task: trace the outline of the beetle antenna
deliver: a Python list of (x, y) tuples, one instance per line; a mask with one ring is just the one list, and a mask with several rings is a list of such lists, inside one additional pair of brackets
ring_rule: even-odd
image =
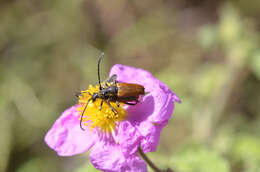
[(99, 57), (98, 64), (98, 78), (99, 84), (99, 88), (101, 91), (101, 87), (100, 76), (100, 64), (102, 57), (103, 59), (104, 53), (105, 52), (102, 52)]
[(86, 109), (90, 101), (91, 100), (93, 99), (89, 99), (82, 112), (80, 120), (80, 128), (84, 131), (85, 130), (82, 126), (83, 116)]

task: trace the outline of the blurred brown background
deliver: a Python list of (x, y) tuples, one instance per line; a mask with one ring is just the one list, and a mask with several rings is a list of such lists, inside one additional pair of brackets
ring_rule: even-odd
[(182, 100), (183, 104), (177, 104), (174, 114), (168, 125), (163, 131), (158, 151), (149, 155), (160, 167), (170, 167), (180, 172), (260, 172), (260, 166), (260, 86), (260, 52), (259, 47), (260, 0), (228, 0), (224, 1), (198, 0), (133, 0), (129, 1), (119, 0), (44, 0), (0, 0), (0, 171), (17, 172), (68, 172), (73, 171), (77, 172), (96, 171), (89, 163), (87, 154), (71, 157), (58, 157), (55, 152), (49, 149), (43, 141), (44, 136), (53, 123), (66, 108), (76, 103), (75, 92), (86, 88), (90, 84), (97, 83), (97, 59), (101, 51), (105, 51), (105, 57), (102, 63), (102, 78), (106, 77), (112, 65), (118, 63), (146, 69), (168, 85)]

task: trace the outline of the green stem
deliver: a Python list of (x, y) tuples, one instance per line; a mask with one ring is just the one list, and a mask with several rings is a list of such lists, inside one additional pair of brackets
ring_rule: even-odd
[(165, 170), (162, 170), (157, 167), (145, 154), (139, 146), (138, 151), (140, 155), (149, 166), (156, 172), (175, 172), (169, 168)]

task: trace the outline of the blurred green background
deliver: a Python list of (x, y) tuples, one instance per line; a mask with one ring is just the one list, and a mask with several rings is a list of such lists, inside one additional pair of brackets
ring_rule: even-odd
[(89, 163), (87, 154), (71, 157), (58, 157), (55, 152), (48, 148), (43, 140), (46, 133), (63, 110), (76, 103), (74, 93), (97, 82), (97, 59), (101, 51), (105, 51), (105, 57), (102, 63), (102, 79), (107, 76), (110, 68), (113, 64), (118, 63), (143, 68), (150, 71), (157, 77), (164, 82), (182, 99), (182, 104), (176, 104), (174, 115), (169, 124), (163, 131), (157, 153), (147, 154), (161, 167), (170, 167), (178, 172), (260, 172), (260, 166), (260, 24), (260, 0), (228, 0), (224, 1), (200, 0), (133, 0), (129, 1), (115, 0), (1, 0), (0, 5), (0, 171), (17, 172), (77, 172), (96, 171)]

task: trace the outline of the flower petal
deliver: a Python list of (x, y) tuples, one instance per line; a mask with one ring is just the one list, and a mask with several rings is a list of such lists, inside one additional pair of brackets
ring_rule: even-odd
[(106, 144), (102, 142), (98, 142), (98, 143), (94, 145), (91, 151), (90, 156), (90, 160), (93, 165), (98, 169), (107, 172), (145, 172), (147, 171), (147, 167), (144, 161), (140, 159), (137, 155), (137, 154), (130, 156), (124, 156), (119, 145), (115, 144), (114, 145), (110, 144)]
[(122, 121), (119, 123), (117, 131), (118, 143), (120, 145), (122, 153), (125, 155), (132, 155), (136, 153), (143, 137), (136, 127), (132, 125), (133, 124), (128, 121), (126, 120), (127, 121)]
[(73, 106), (65, 110), (45, 136), (45, 141), (49, 147), (50, 147), (56, 151), (58, 155), (63, 156), (71, 156), (77, 154), (82, 153), (90, 149), (93, 145), (97, 139), (96, 138), (96, 134), (91, 132), (87, 128), (83, 131), (79, 126), (79, 115), (77, 111), (77, 106)]
[(163, 127), (165, 126), (165, 124), (161, 124), (159, 125), (148, 122), (143, 122), (136, 126), (136, 127), (138, 130), (143, 136), (143, 138), (141, 142), (141, 146), (144, 153), (148, 152), (152, 152), (156, 151), (156, 149), (159, 143), (160, 135), (161, 132)]

